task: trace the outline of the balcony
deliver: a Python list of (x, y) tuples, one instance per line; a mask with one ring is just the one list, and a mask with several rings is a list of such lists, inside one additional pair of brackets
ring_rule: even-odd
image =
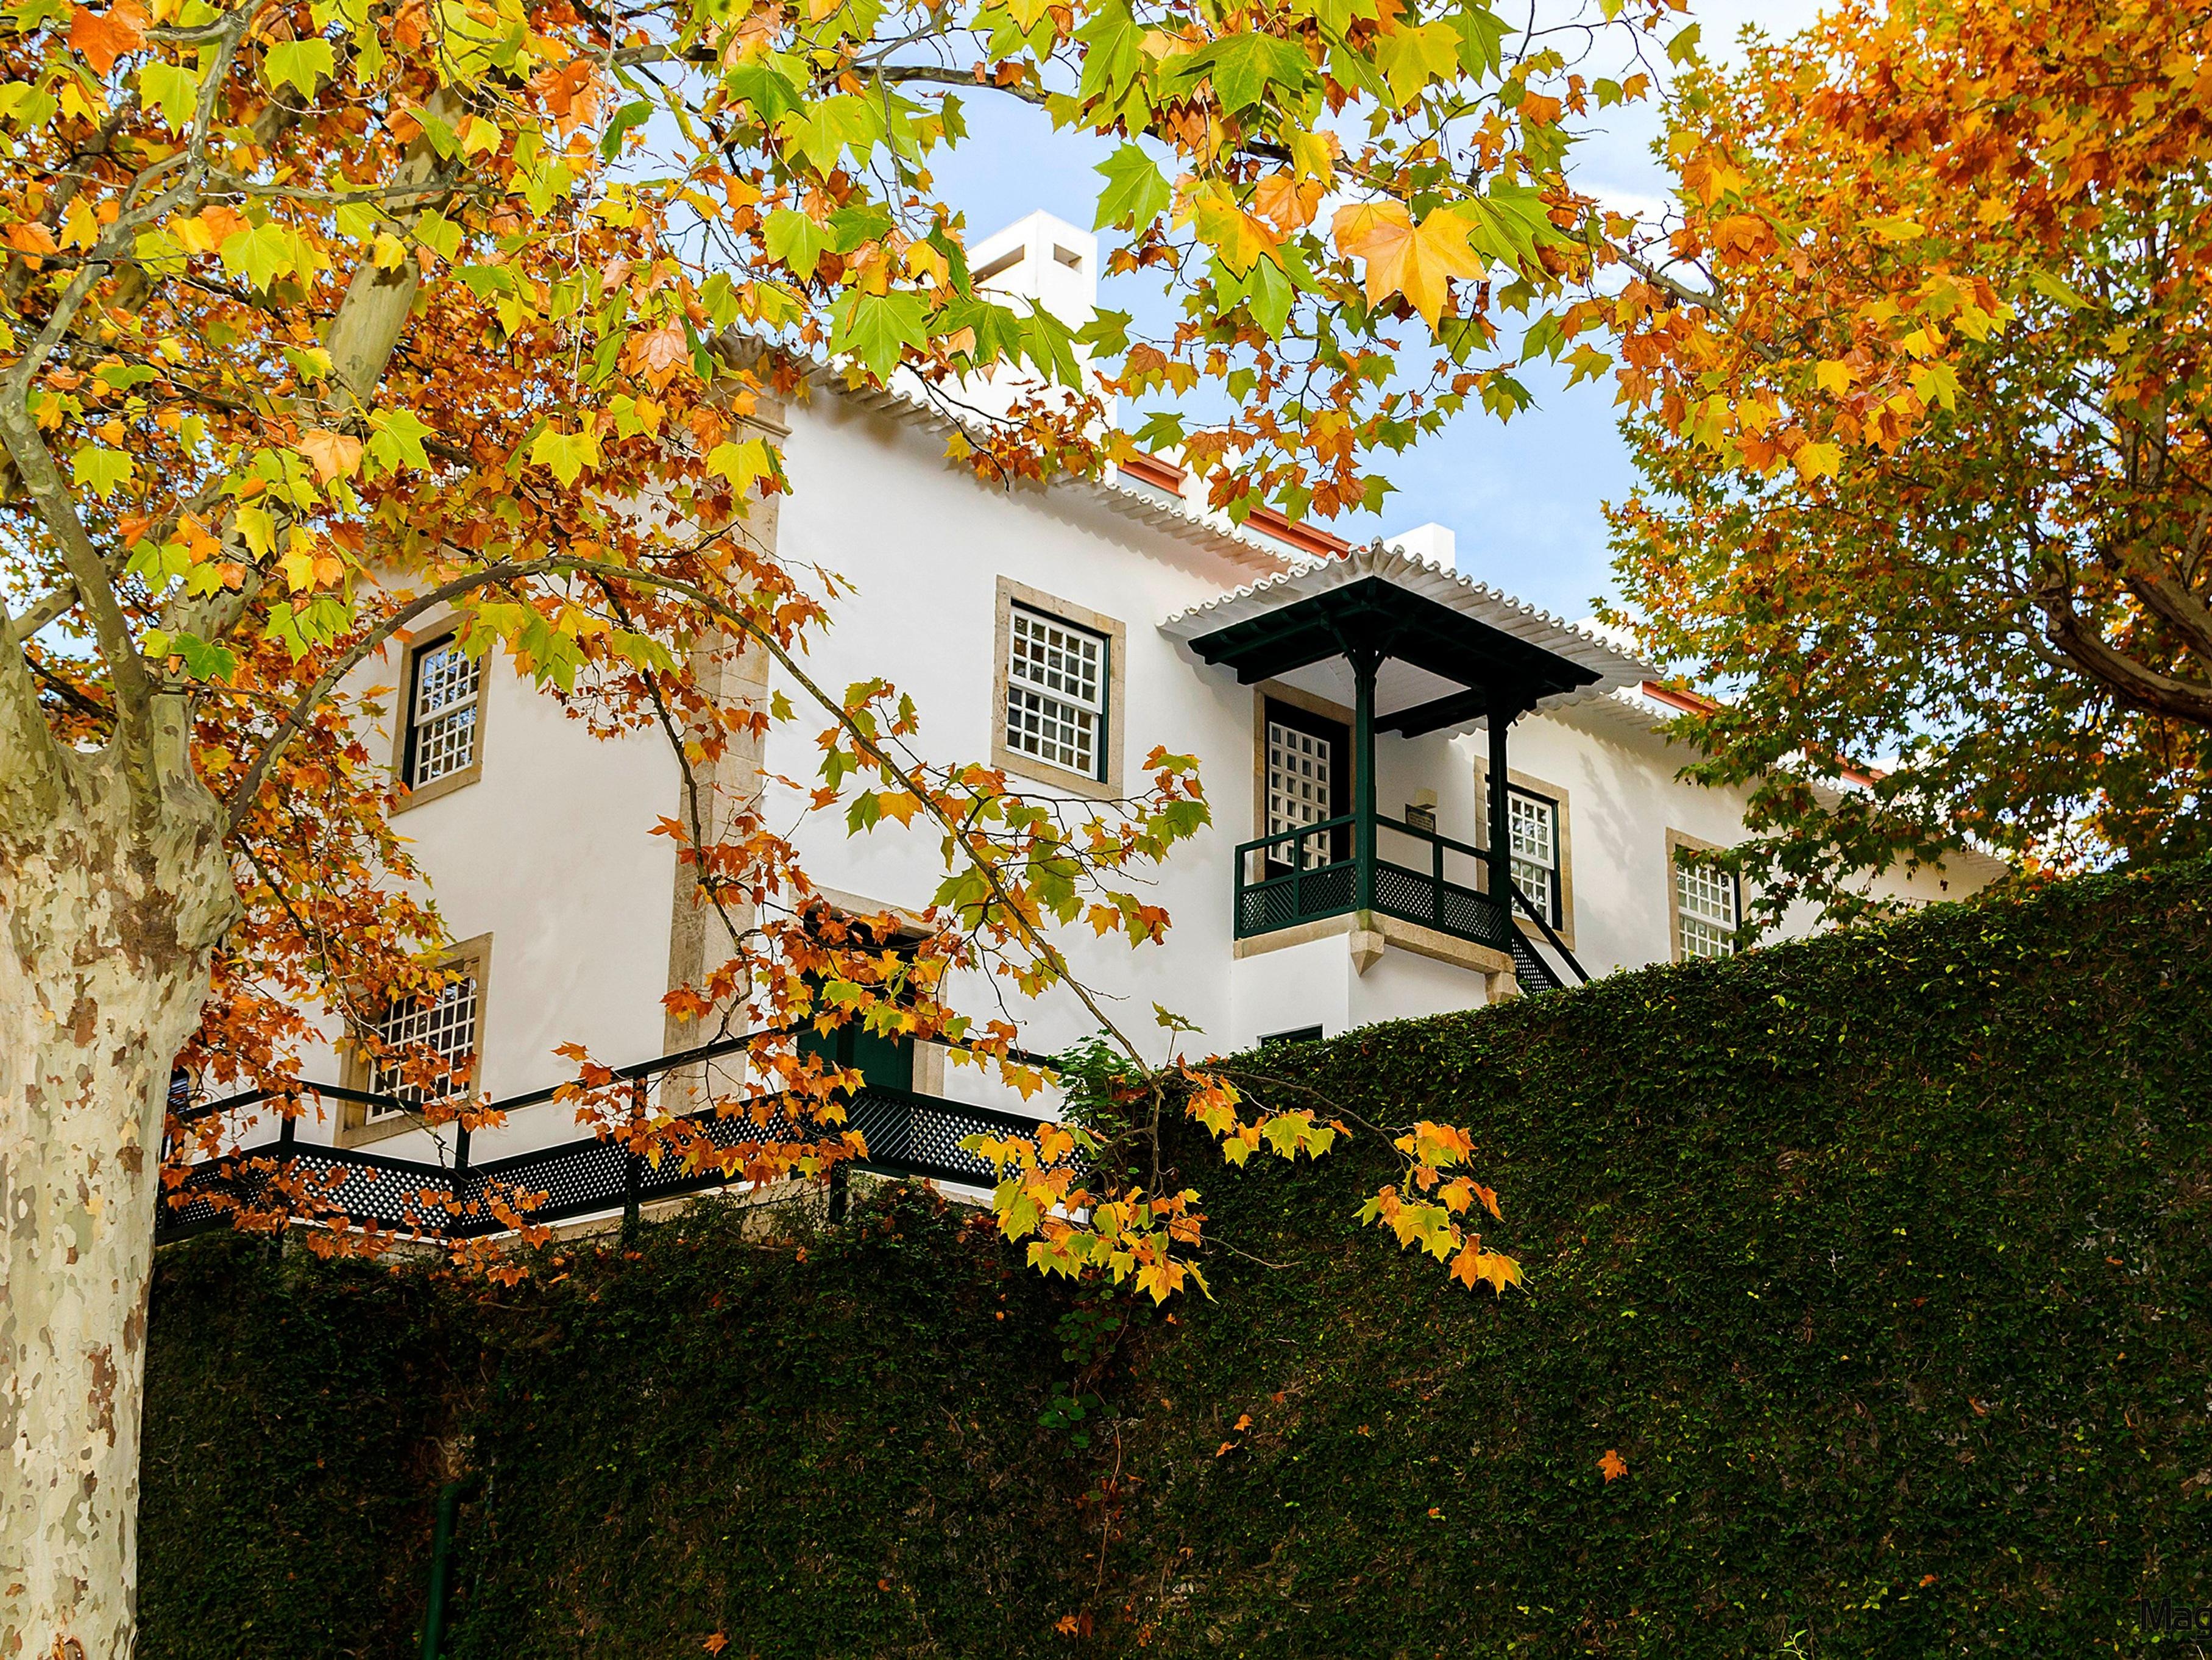
[(1405, 821), (1354, 812), (1243, 844), (1237, 848), (1235, 933), (1238, 939), (1256, 938), (1328, 918), (1369, 912), (1431, 929), (1454, 939), (1511, 956), (1520, 986), (1525, 993), (1550, 989), (1589, 977), (1539, 909), (1516, 886), (1515, 907), (1539, 936), (1532, 940), (1496, 900), (1495, 862), (1488, 852)]

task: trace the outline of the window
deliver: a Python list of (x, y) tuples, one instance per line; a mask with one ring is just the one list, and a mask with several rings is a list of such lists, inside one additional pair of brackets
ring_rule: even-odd
[(443, 794), (445, 789), (473, 781), (478, 775), (481, 755), (482, 662), (464, 652), (454, 635), (448, 635), (416, 648), (410, 666), (405, 721), (401, 733), (398, 772), (410, 791), (418, 795)]
[[(1350, 728), (1345, 722), (1273, 695), (1261, 697), (1257, 730), (1260, 755), (1257, 820), (1265, 836), (1273, 836), (1347, 816), (1351, 810)], [(1266, 862), (1286, 871), (1298, 857), (1308, 870), (1346, 860), (1352, 855), (1349, 825), (1328, 832), (1273, 844), (1266, 849)]]
[(478, 979), (472, 965), (465, 965), (435, 994), (393, 1004), (379, 1022), (377, 1037), (390, 1049), (417, 1050), (425, 1046), (455, 1065), (455, 1071), (441, 1086), (407, 1082), (407, 1059), (398, 1056), (375, 1063), (369, 1070), (367, 1092), (397, 1099), (368, 1104), (366, 1115), (368, 1122), (404, 1116), (408, 1109), (459, 1092), (468, 1086), (468, 1066), (477, 1049), (480, 1006)]
[(1678, 849), (1674, 866), (1677, 954), (1680, 959), (1727, 957), (1735, 952), (1740, 908), (1740, 889), (1734, 873), (1683, 863)]
[[(375, 1018), (374, 1033), (380, 1053), (373, 1058), (360, 1046), (349, 1050), (343, 1081), (349, 1089), (389, 1099), (341, 1104), (339, 1144), (354, 1146), (416, 1127), (416, 1110), (430, 1102), (451, 1098), (477, 1087), (492, 936), (487, 933), (457, 945), (442, 963), (446, 981), (434, 994), (393, 1001)], [(411, 1050), (415, 1059), (426, 1049), (453, 1064), (449, 1074), (420, 1082), (409, 1079), (404, 1053)]]
[(1110, 646), (1107, 637), (1018, 604), (1010, 611), (1004, 743), (1006, 750), (1095, 780), (1103, 778)]
[(1297, 1043), (1316, 1043), (1324, 1041), (1325, 1034), (1323, 1027), (1318, 1025), (1307, 1026), (1261, 1036), (1258, 1041), (1261, 1047)]
[[(1329, 739), (1270, 719), (1267, 726), (1266, 835), (1272, 836), (1319, 824), (1334, 816), (1330, 810), (1335, 768), (1334, 745)], [(1317, 835), (1297, 843), (1308, 869), (1329, 863), (1328, 836)], [(1280, 846), (1281, 862), (1291, 862), (1290, 843)]]
[[(1552, 781), (1515, 771), (1509, 775), (1506, 805), (1505, 848), (1515, 887), (1528, 902), (1526, 909), (1516, 903), (1511, 909), (1517, 927), (1534, 936), (1540, 933), (1539, 916), (1570, 951), (1576, 948), (1574, 887), (1572, 866), (1572, 812), (1569, 792)], [(1490, 846), (1490, 802), (1488, 768), (1478, 761), (1476, 794), (1484, 847)], [(1486, 869), (1481, 885), (1488, 891), (1491, 879)]]
[(1515, 787), (1508, 787), (1508, 838), (1512, 878), (1516, 887), (1546, 922), (1556, 927), (1560, 919), (1559, 813), (1555, 801)]

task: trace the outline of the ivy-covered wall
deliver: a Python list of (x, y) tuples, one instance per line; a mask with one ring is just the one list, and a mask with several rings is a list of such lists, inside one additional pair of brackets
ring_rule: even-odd
[(1437, 1116), (1474, 1128), (1529, 1294), (1470, 1296), (1349, 1216), (1388, 1168), (1369, 1137), (1316, 1164), (1224, 1171), (1193, 1146), (1182, 1162), (1207, 1196), (1215, 1299), (1133, 1320), (1041, 1285), (958, 1212), (896, 1195), (796, 1246), (762, 1247), (713, 1205), (623, 1250), (570, 1248), (526, 1286), (476, 1299), (422, 1273), (324, 1268), (225, 1240), (167, 1254), (154, 1312), (143, 1605), (147, 1657), (408, 1655), (419, 1614), (432, 1491), (459, 1462), (482, 1474), (466, 1511), (457, 1657), (690, 1657), (719, 1632), (733, 1656), (1054, 1655), (1883, 1657), (2185, 1653), (2160, 1625), (2212, 1599), (2212, 866), (2068, 884), (2027, 903), (1948, 908), (1875, 932), (1627, 976), (1506, 1007), (1371, 1031), (1243, 1063), (1378, 1122)]

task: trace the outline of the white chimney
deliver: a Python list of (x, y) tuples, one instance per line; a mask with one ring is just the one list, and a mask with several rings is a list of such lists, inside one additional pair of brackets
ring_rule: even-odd
[(1432, 563), (1447, 571), (1455, 571), (1455, 533), (1449, 526), (1431, 521), (1386, 539), (1386, 544), (1392, 550)]
[[(1085, 326), (1095, 314), (1099, 280), (1097, 238), (1050, 214), (1039, 210), (970, 246), (967, 251), (970, 278), (976, 288), (1025, 314), (1032, 301), (1075, 331)], [(1039, 379), (1027, 369), (1003, 366), (963, 382), (964, 395), (981, 409), (1003, 413), (1022, 397), (1038, 391)], [(1106, 425), (1115, 423), (1117, 399), (1104, 398)], [(1089, 352), (1078, 345), (1075, 357), (1087, 370)]]

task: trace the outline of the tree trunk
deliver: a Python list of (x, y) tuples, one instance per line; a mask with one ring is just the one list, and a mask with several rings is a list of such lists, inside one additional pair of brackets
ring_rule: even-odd
[(6, 1449), (0, 1480), (0, 1656), (8, 1660), (125, 1660), (134, 1647), (139, 1459), (147, 1310), (165, 1098), (173, 1057), (196, 1026), (206, 994), (210, 952), (238, 907), (214, 802), (195, 787), (169, 794), (150, 822), (100, 757), (68, 756), (54, 815), (33, 830), (0, 831), (0, 1437)]

